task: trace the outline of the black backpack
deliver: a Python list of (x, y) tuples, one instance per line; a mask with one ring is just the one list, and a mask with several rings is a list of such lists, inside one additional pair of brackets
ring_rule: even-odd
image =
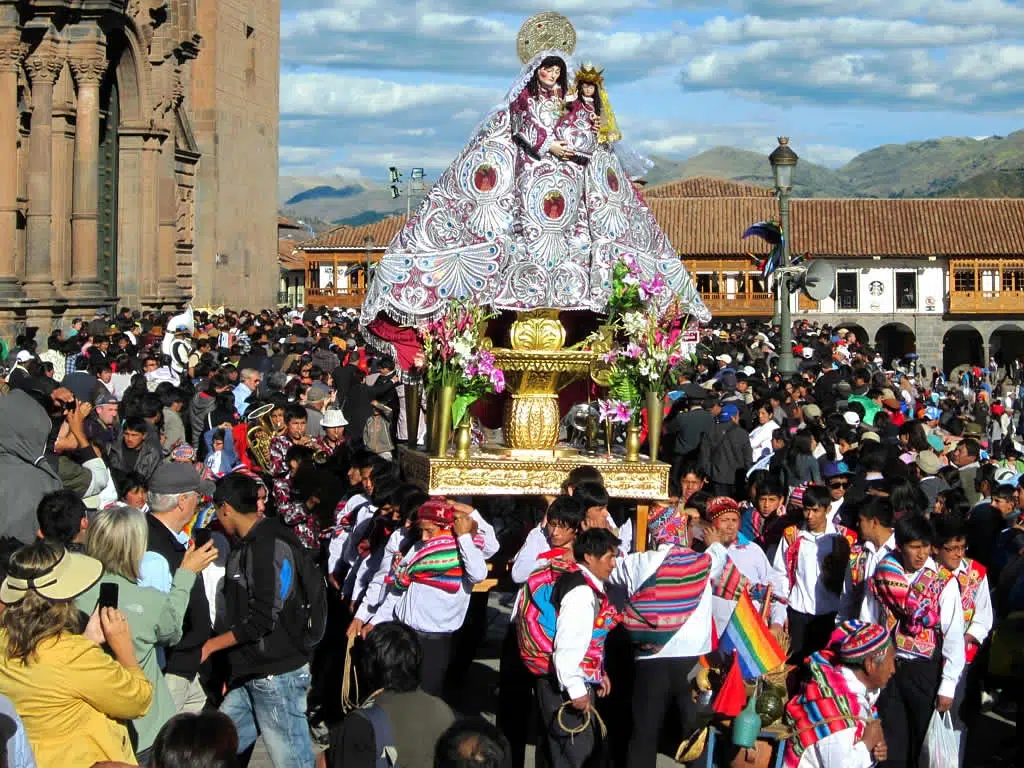
[(288, 540), (295, 560), (296, 591), (295, 596), (298, 602), (295, 611), (299, 617), (298, 632), (290, 632), (305, 653), (310, 654), (322, 640), (326, 630), (328, 610), (328, 594), (326, 582), (317, 562), (317, 553), (308, 550), (296, 540)]
[(386, 712), (374, 703), (370, 702), (355, 710), (352, 714), (362, 716), (370, 722), (374, 731), (375, 745), (375, 768), (399, 768), (399, 759), (394, 742), (390, 719)]

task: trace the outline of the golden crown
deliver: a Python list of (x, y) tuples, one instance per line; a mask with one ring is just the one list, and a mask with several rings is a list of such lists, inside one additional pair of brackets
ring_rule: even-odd
[(584, 64), (581, 68), (575, 75), (575, 82), (577, 86), (584, 83), (592, 84), (596, 86), (603, 86), (603, 69), (599, 70), (590, 62)]

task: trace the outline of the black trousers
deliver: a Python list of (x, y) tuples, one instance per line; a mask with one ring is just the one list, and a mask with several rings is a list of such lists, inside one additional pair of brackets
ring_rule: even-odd
[(522, 768), (525, 764), (526, 747), (528, 740), (531, 715), (535, 710), (534, 697), (534, 686), (536, 678), (526, 667), (521, 658), (518, 641), (514, 626), (510, 624), (503, 641), (500, 658), (498, 703), (496, 715), (496, 724), (504, 733), (510, 744), (510, 759), (507, 768)]
[(416, 631), (422, 650), (421, 679), (421, 689), (429, 694), (444, 698), (444, 686), (452, 652), (454, 633), (432, 633)]
[[(589, 726), (579, 734), (566, 733), (559, 722), (559, 712), (562, 705), (567, 699), (557, 682), (548, 676), (536, 679), (536, 696), (543, 729), (538, 738), (538, 751), (543, 747), (549, 768), (583, 768), (602, 748), (597, 717), (591, 714)], [(569, 705), (562, 715), (562, 721), (567, 728), (574, 729), (582, 725), (587, 716)], [(593, 689), (588, 687), (592, 708), (596, 699)]]
[(818, 616), (802, 613), (789, 608), (788, 615), (790, 642), (789, 663), (802, 664), (806, 657), (825, 648), (835, 627), (835, 612)]
[(632, 703), (633, 713), (632, 731), (629, 743), (626, 768), (652, 768), (656, 765), (660, 732), (669, 706), (674, 703), (684, 737), (689, 735), (694, 726), (696, 709), (691, 697), (688, 676), (699, 659), (692, 658), (661, 658), (640, 660), (636, 662)]
[(933, 658), (908, 661), (897, 658), (895, 673), (879, 698), (877, 706), (888, 749), (888, 759), (878, 764), (880, 768), (917, 768), (922, 747), (935, 706), (941, 675), (942, 656), (938, 649)]

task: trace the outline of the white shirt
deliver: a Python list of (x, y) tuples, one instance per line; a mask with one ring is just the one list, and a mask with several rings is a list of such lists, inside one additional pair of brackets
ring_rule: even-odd
[[(839, 615), (839, 619), (856, 618), (867, 623), (885, 624), (885, 609), (879, 602), (869, 587), (870, 583), (879, 563), (884, 556), (896, 550), (895, 534), (891, 534), (882, 546), (878, 548), (872, 541), (864, 541), (863, 548), (869, 554), (865, 562), (863, 581), (859, 592), (855, 590), (852, 581), (852, 570), (848, 568), (845, 580)], [(860, 598), (859, 606), (856, 602)]]
[(351, 531), (339, 528), (328, 544), (328, 572), (333, 573), (338, 563), (342, 559), (346, 543), (356, 527), (373, 515), (376, 509), (364, 494), (355, 494), (346, 502), (340, 514), (336, 514), (335, 525), (340, 525), (340, 521), (362, 505), (353, 522)]
[[(468, 608), (473, 586), (487, 577), (487, 566), (483, 552), (474, 545), (472, 534), (465, 534), (456, 538), (456, 542), (463, 568), (462, 588), (457, 592), (451, 593), (413, 581), (406, 590), (399, 592), (392, 585), (371, 621), (375, 624), (395, 619), (416, 631), (436, 633), (454, 632), (462, 626)], [(422, 546), (422, 542), (417, 542), (406, 555), (402, 562), (410, 559)]]
[[(831, 734), (818, 741), (803, 752), (797, 768), (869, 768), (875, 764), (874, 759), (864, 743), (856, 740), (856, 729), (851, 727)], [(863, 713), (867, 713), (878, 696), (878, 691), (869, 692), (852, 671), (843, 665), (838, 668), (850, 690), (856, 697), (861, 706)]]
[(603, 592), (604, 586), (584, 565), (579, 567), (590, 583), (570, 589), (563, 597), (558, 611), (552, 657), (552, 664), (559, 683), (571, 700), (587, 695), (586, 677), (580, 667), (592, 640), (595, 617), (599, 609), (599, 604), (591, 583)]
[(540, 524), (529, 532), (522, 546), (514, 558), (511, 570), (511, 577), (514, 583), (520, 585), (524, 584), (532, 573), (543, 562), (539, 556), (552, 548), (547, 536), (544, 525)]
[(410, 529), (403, 527), (393, 532), (385, 545), (382, 556), (377, 565), (377, 569), (373, 574), (365, 589), (362, 600), (354, 616), (365, 623), (372, 621), (374, 614), (386, 596), (387, 591), (385, 581), (395, 557), (399, 552), (406, 536), (411, 535)]
[[(711, 573), (698, 606), (684, 623), (658, 652), (649, 656), (639, 657), (638, 661), (661, 658), (690, 658), (700, 656), (711, 651), (712, 611), (712, 581), (720, 576), (728, 558), (726, 550), (720, 543), (714, 543), (705, 551), (711, 558)], [(630, 597), (654, 574), (672, 548), (672, 544), (663, 544), (658, 549), (633, 553), (619, 559), (615, 568), (608, 581), (608, 586), (622, 586)]]
[[(940, 622), (942, 635), (941, 650), (944, 661), (938, 695), (950, 698), (954, 697), (957, 685), (965, 664), (964, 623), (959, 584), (955, 578), (950, 578), (939, 596)], [(926, 567), (938, 572), (938, 567), (932, 558), (928, 558), (924, 567), (913, 573), (907, 573), (908, 582), (913, 583)], [(912, 659), (920, 658), (897, 650), (897, 658)]]
[[(788, 585), (772, 567), (762, 549), (755, 544), (741, 545), (734, 542), (727, 549), (728, 559), (732, 561), (743, 576), (753, 584), (762, 585), (771, 585), (775, 594), (784, 599), (788, 594)], [(712, 605), (716, 631), (720, 637), (736, 609), (736, 601), (718, 597), (712, 597)], [(773, 600), (771, 610), (771, 624), (785, 625), (787, 617), (786, 603)], [(759, 610), (763, 608), (761, 601), (754, 600)]]
[(786, 587), (790, 608), (798, 612), (815, 616), (838, 612), (841, 597), (824, 586), (821, 565), (823, 559), (832, 552), (836, 540), (840, 535), (833, 524), (827, 522), (825, 532), (815, 533), (800, 529), (797, 534), (797, 540), (802, 540), (798, 550), (794, 584), (790, 584), (786, 564), (786, 554), (790, 546), (784, 536), (781, 540), (773, 562), (773, 569), (780, 574)]
[[(971, 622), (965, 629), (965, 635), (969, 634), (977, 640), (979, 644), (983, 643), (993, 628), (993, 610), (987, 575), (979, 583), (975, 597), (975, 609)], [(954, 572), (955, 576), (967, 572), (966, 560), (961, 558), (961, 563)]]
[(837, 500), (833, 500), (830, 504), (829, 510), (827, 514), (827, 521), (833, 524), (845, 500), (845, 496), (841, 498)]
[(770, 420), (764, 424), (759, 425), (752, 430), (749, 438), (751, 446), (753, 458), (755, 462), (766, 452), (771, 453), (772, 449), (771, 447), (772, 435), (775, 430), (781, 428), (774, 420)]

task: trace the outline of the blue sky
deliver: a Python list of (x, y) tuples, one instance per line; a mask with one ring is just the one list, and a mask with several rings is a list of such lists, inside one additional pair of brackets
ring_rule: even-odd
[(457, 154), (477, 122), (501, 97), (519, 71), (514, 41), (521, 22), (534, 12), (553, 9), (568, 15), (578, 30), (577, 58), (605, 68), (610, 98), (627, 139), (644, 152), (683, 159), (720, 144), (768, 153), (779, 135), (788, 135), (801, 157), (835, 167), (873, 146), (953, 135), (979, 137), (1006, 134), (1024, 127), (1024, 3), (1000, 0), (646, 0), (282, 0), (281, 175), (339, 175), (384, 181), (388, 165), (425, 166), (433, 178)]

